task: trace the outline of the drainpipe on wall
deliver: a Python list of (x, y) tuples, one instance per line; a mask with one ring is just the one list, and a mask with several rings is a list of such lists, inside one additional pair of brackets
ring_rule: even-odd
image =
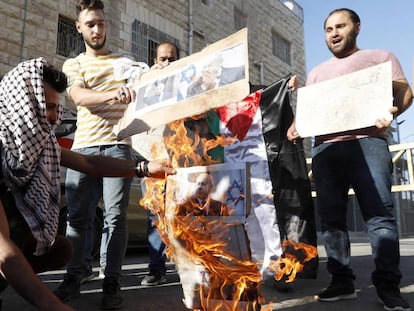
[(21, 37), (21, 41), (20, 48), (19, 57), (20, 63), (23, 59), (23, 50), (25, 39), (25, 33), (27, 14), (27, 0), (25, 0), (23, 12), (23, 21)]
[(259, 67), (260, 77), (260, 84), (263, 85), (264, 85), (264, 62), (262, 61), (255, 61), (254, 64), (255, 65), (258, 67)]
[(193, 20), (193, 1), (191, 0), (188, 1), (189, 5), (189, 12), (188, 19), (189, 23), (188, 36), (188, 55), (191, 55), (193, 50), (193, 35), (194, 31)]

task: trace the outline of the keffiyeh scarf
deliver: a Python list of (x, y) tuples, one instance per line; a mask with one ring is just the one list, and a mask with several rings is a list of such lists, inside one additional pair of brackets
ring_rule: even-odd
[[(0, 83), (0, 121), (1, 159), (2, 170), (7, 184), (12, 190), (18, 209), (28, 224), (37, 243), (35, 255), (40, 255), (46, 252), (53, 243), (57, 232), (59, 213), (60, 187), (60, 150), (54, 131), (58, 124), (51, 125), (46, 118), (46, 107), (43, 83), (43, 67), (46, 62), (42, 57), (23, 62), (6, 74)], [(59, 108), (59, 121), (61, 116), (61, 108)]]

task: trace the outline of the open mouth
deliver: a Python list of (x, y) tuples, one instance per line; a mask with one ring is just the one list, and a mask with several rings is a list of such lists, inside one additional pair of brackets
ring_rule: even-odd
[(342, 40), (343, 39), (338, 38), (336, 39), (334, 39), (331, 41), (333, 45), (335, 45), (339, 44)]

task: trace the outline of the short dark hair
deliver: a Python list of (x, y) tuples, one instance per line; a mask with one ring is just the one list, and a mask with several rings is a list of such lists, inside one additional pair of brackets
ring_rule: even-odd
[(53, 65), (46, 63), (43, 67), (43, 82), (45, 82), (49, 84), (53, 89), (60, 93), (64, 92), (67, 88), (68, 84), (67, 76), (61, 71), (55, 68)]
[(338, 8), (340, 9), (336, 9), (330, 12), (324, 22), (324, 29), (325, 29), (328, 18), (332, 15), (339, 12), (346, 12), (349, 16), (354, 24), (360, 24), (360, 18), (356, 12), (351, 9), (345, 8)]
[(78, 18), (80, 13), (81, 12), (86, 9), (91, 10), (100, 10), (104, 11), (104, 5), (102, 1), (100, 0), (78, 0), (76, 6), (76, 11)]
[(157, 54), (156, 56), (158, 57), (158, 48), (162, 45), (169, 45), (174, 47), (176, 51), (177, 60), (178, 59), (180, 58), (179, 54), (179, 50), (178, 46), (174, 43), (169, 41), (162, 41), (164, 42), (160, 42), (157, 46), (156, 54)]

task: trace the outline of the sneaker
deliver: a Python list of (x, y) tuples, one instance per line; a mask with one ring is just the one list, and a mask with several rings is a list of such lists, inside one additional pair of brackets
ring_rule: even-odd
[(76, 298), (80, 296), (80, 281), (74, 276), (69, 274), (66, 274), (63, 281), (60, 285), (54, 292), (54, 293), (62, 302), (66, 302), (74, 298)]
[(89, 266), (84, 270), (81, 280), (80, 278), (80, 284), (81, 284), (92, 281), (95, 277), (94, 272), (93, 274), (92, 268), (93, 267)]
[(157, 274), (149, 274), (142, 279), (141, 284), (143, 286), (154, 286), (164, 284), (167, 282), (165, 275)]
[(330, 284), (324, 289), (316, 295), (315, 294), (315, 299), (320, 301), (324, 301), (328, 302), (341, 300), (344, 299), (354, 299), (358, 297), (355, 291), (354, 286), (352, 281), (332, 280)]
[(380, 303), (384, 305), (384, 309), (390, 311), (411, 311), (411, 309), (407, 301), (403, 298), (401, 296), (399, 288), (398, 287), (396, 288), (377, 289), (378, 299)]
[(99, 273), (97, 279), (101, 280), (105, 279), (105, 269), (106, 268), (102, 267), (99, 269)]
[(105, 277), (104, 281), (103, 282), (103, 296), (102, 298), (100, 307), (104, 310), (111, 310), (118, 309), (122, 307), (123, 300), (121, 296), (121, 292), (120, 287), (118, 280), (114, 277)]

